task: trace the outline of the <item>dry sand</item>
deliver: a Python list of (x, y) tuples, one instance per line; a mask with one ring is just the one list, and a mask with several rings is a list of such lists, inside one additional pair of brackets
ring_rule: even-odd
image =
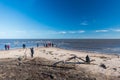
[[(37, 57), (43, 58), (44, 60), (44, 58), (51, 61), (57, 62), (61, 61), (66, 62), (64, 61), (71, 57), (76, 56), (81, 58), (85, 60), (86, 55), (89, 55), (90, 59), (94, 61), (89, 64), (82, 64), (80, 63), (85, 63), (81, 60), (77, 59), (69, 61), (70, 63), (75, 65), (75, 67), (79, 68), (83, 68), (88, 72), (90, 72), (90, 74), (97, 75), (100, 77), (100, 76), (105, 75), (106, 78), (102, 80), (109, 80), (109, 76), (116, 77), (116, 80), (120, 80), (120, 60), (119, 56), (115, 55), (99, 54), (95, 53), (81, 52), (68, 50), (57, 48), (48, 48), (40, 47), (38, 48), (34, 48), (35, 53), (34, 54), (34, 58)], [(26, 48), (28, 49), (17, 49), (6, 51), (0, 51), (0, 59), (11, 58), (24, 58), (26, 57), (27, 59), (31, 59), (30, 53), (30, 49)], [(96, 79), (98, 80), (97, 77)], [(102, 64), (102, 68), (101, 66)], [(74, 64), (75, 63), (77, 64)], [(99, 75), (100, 74), (102, 75)]]

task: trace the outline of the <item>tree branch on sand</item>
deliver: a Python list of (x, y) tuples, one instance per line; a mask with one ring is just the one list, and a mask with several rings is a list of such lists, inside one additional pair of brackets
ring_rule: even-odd
[[(57, 66), (57, 64), (61, 64), (59, 63), (66, 64), (72, 64), (70, 63), (77, 64), (89, 64), (91, 63), (87, 63), (86, 60), (82, 59), (81, 57), (77, 57), (75, 54), (74, 56), (69, 58), (64, 61), (63, 60), (61, 61), (56, 62), (52, 65)], [(67, 62), (70, 61), (73, 60), (75, 62)], [(90, 62), (96, 61), (94, 60), (90, 60)], [(82, 62), (80, 62), (81, 59)], [(77, 61), (79, 62), (76, 62)]]

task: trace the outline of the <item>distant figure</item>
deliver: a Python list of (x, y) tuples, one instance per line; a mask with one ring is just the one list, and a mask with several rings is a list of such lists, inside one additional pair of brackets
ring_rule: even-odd
[(44, 43), (44, 47), (48, 47), (48, 44), (46, 43)]
[(9, 50), (10, 49), (10, 45), (7, 45), (7, 49)]
[(34, 48), (30, 48), (31, 52), (31, 58), (33, 58), (34, 50)]
[(56, 43), (55, 45), (54, 43), (54, 47), (57, 47)]
[(39, 43), (37, 43), (37, 47), (39, 47)]
[(54, 47), (54, 45), (55, 44), (51, 43), (51, 46)]
[(51, 42), (50, 41), (47, 43), (48, 47), (51, 47)]
[(90, 59), (88, 55), (86, 57), (86, 62), (89, 63), (90, 63)]
[(5, 50), (7, 50), (7, 45), (5, 44), (4, 48), (5, 46)]
[(45, 43), (43, 43), (44, 48), (45, 47)]
[(23, 49), (27, 48), (26, 47), (25, 43), (24, 45), (23, 43)]
[(45, 47), (45, 43), (43, 43), (44, 48)]

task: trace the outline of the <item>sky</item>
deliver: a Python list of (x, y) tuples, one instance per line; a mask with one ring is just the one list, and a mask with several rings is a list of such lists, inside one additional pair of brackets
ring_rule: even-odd
[(0, 0), (0, 39), (70, 39), (110, 39), (120, 39), (120, 0)]

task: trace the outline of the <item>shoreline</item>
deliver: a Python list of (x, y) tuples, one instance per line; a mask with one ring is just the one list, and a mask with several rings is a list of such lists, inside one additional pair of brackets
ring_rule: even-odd
[[(117, 77), (120, 76), (120, 58), (117, 57), (119, 56), (113, 55), (104, 54), (94, 53), (89, 53), (76, 51), (63, 49), (59, 48), (55, 48), (49, 47), (50, 48), (39, 47), (35, 47), (34, 49), (35, 53), (34, 54), (34, 58), (36, 58), (37, 57), (46, 59), (50, 61), (58, 62), (62, 61), (64, 62), (68, 59), (74, 56), (80, 57), (81, 59), (85, 60), (86, 55), (89, 55), (90, 59), (91, 60), (95, 60), (89, 64), (80, 64), (85, 62), (84, 61), (76, 59), (77, 60), (75, 64), (74, 60), (69, 61), (67, 62), (72, 64), (74, 63), (78, 68), (80, 68), (78, 67), (83, 68), (88, 71), (92, 73), (93, 74), (98, 74), (96, 73), (103, 74), (109, 76), (113, 76)], [(24, 58), (26, 55), (26, 59), (31, 59), (30, 50), (29, 48), (25, 49), (19, 48), (21, 49), (15, 49), (4, 51), (0, 51), (0, 60), (3, 59), (10, 59), (8, 58), (18, 59), (19, 57)], [(101, 66), (102, 63), (103, 65), (104, 63), (105, 67)]]
[[(57, 47), (47, 47), (50, 48), (55, 48), (65, 50), (71, 51), (80, 52), (92, 54), (102, 54), (107, 55), (120, 56), (120, 54), (114, 53), (107, 53), (97, 52), (84, 50), (78, 50), (72, 49), (68, 49)], [(43, 46), (38, 46), (40, 47), (33, 46), (29, 47), (31, 46), (27, 47), (27, 49), (30, 49), (31, 47), (36, 48), (46, 48)], [(17, 48), (11, 48), (10, 50), (15, 50), (24, 49), (19, 47)], [(1, 50), (0, 51), (10, 51), (8, 50), (3, 50), (5, 49)]]

